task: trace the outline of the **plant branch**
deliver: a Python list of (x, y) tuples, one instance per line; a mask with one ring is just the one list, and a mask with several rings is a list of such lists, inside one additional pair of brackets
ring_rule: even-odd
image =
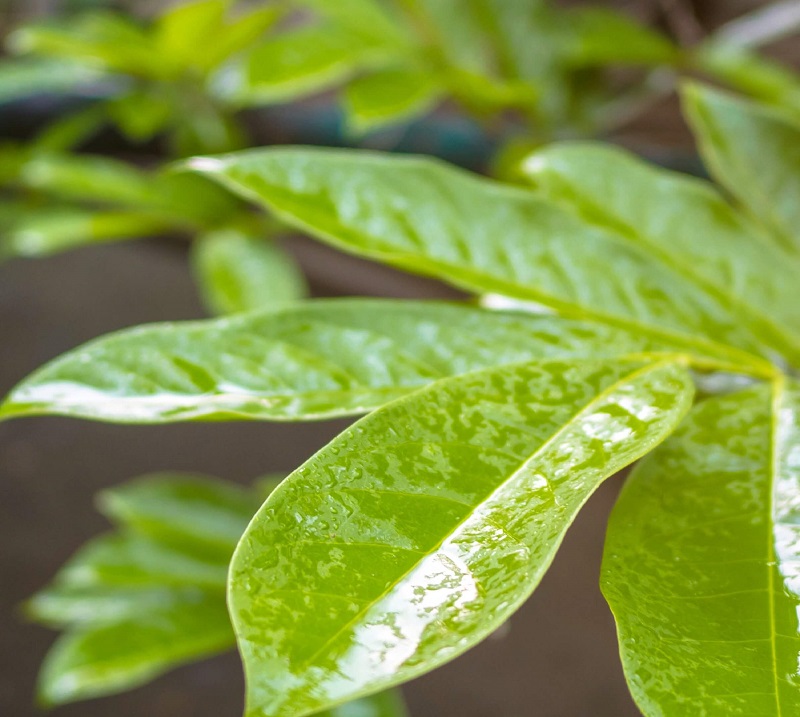
[(746, 48), (752, 48), (765, 45), (791, 35), (800, 31), (800, 2), (796, 0), (781, 0), (735, 19), (722, 26), (713, 36), (715, 40), (739, 47)]
[(697, 17), (690, 1), (686, 0), (659, 0), (659, 4), (666, 19), (673, 33), (681, 45), (690, 46), (698, 43), (704, 38), (705, 32)]

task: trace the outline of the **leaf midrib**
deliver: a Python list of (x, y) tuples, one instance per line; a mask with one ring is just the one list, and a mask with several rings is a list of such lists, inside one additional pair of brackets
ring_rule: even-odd
[[(496, 286), (517, 291), (506, 295), (538, 302), (554, 309), (567, 318), (587, 319), (608, 325), (631, 329), (697, 347), (701, 350), (705, 346), (720, 353), (744, 360), (744, 365), (753, 365), (758, 356), (729, 344), (722, 343), (691, 334), (659, 328), (636, 320), (608, 314), (556, 299), (532, 288), (500, 280), (489, 274), (438, 259), (433, 260), (416, 254), (400, 253), (395, 249), (358, 247), (351, 243), (340, 239), (327, 228), (322, 228), (302, 219), (295, 213), (276, 206), (272, 200), (261, 195), (258, 190), (246, 185), (243, 181), (224, 173), (214, 173), (214, 177), (229, 189), (247, 198), (255, 204), (265, 206), (287, 223), (323, 240), (349, 254), (397, 266), (412, 273), (435, 276), (453, 285), (474, 291), (476, 287), (458, 278), (458, 273), (466, 277), (471, 275), (489, 279)], [(291, 193), (278, 189), (290, 203), (295, 204)], [(442, 270), (449, 274), (442, 278)], [(624, 240), (618, 243), (631, 244)]]
[(355, 616), (326, 640), (324, 644), (301, 664), (306, 670), (326, 649), (349, 629), (358, 623), (370, 609), (377, 605), (394, 590), (406, 578), (421, 565), (423, 561), (437, 553), (448, 538), (452, 536), (474, 516), (480, 507), (488, 502), (499, 492), (511, 483), (524, 469), (550, 446), (574, 423), (577, 418), (612, 394), (623, 385), (632, 381), (641, 376), (674, 363), (670, 361), (664, 361), (659, 363), (649, 364), (632, 371), (614, 382), (593, 397), (587, 404), (583, 406), (551, 436), (538, 447), (533, 454), (527, 457), (511, 475), (497, 486), (483, 499), (477, 502), (462, 520), (457, 524), (431, 549), (422, 553), (419, 559), (411, 567), (374, 599), (366, 604)]
[(725, 306), (741, 314), (749, 315), (757, 322), (755, 328), (759, 337), (770, 343), (770, 339), (760, 336), (758, 322), (789, 344), (795, 351), (800, 352), (800, 335), (776, 322), (760, 308), (755, 309), (751, 306), (713, 281), (706, 278), (699, 274), (676, 254), (671, 253), (661, 248), (646, 235), (624, 220), (617, 220), (584, 194), (579, 194), (580, 201), (591, 209), (591, 214), (576, 208), (569, 202), (557, 200), (551, 200), (570, 214), (605, 232), (609, 232), (621, 237), (634, 248), (644, 248), (660, 263), (684, 278), (691, 284), (718, 300)]

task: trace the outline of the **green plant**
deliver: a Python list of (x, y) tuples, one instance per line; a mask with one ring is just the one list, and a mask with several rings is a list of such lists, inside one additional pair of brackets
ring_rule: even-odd
[[(339, 90), (348, 132), (357, 135), (409, 120), (449, 98), (499, 137), (495, 171), (513, 176), (519, 153), (550, 138), (605, 133), (634, 116), (654, 97), (672, 88), (681, 72), (704, 72), (795, 114), (800, 106), (800, 83), (792, 72), (756, 55), (752, 48), (770, 39), (771, 34), (754, 36), (747, 17), (691, 48), (681, 47), (661, 34), (619, 14), (591, 7), (563, 10), (544, 0), (444, 2), (421, 0), (288, 0), (243, 8), (232, 0), (196, 0), (178, 5), (148, 22), (105, 9), (20, 27), (8, 37), (7, 47), (17, 55), (0, 63), (0, 103), (53, 92), (83, 99), (77, 110), (67, 112), (27, 144), (0, 146), (0, 259), (44, 256), (84, 245), (147, 236), (175, 236), (196, 239), (194, 265), (202, 295), (213, 310), (232, 307), (231, 297), (219, 299), (230, 263), (247, 254), (257, 283), (274, 287), (270, 298), (278, 303), (302, 297), (307, 290), (291, 256), (281, 250), (282, 229), (273, 221), (258, 216), (204, 179), (157, 169), (158, 160), (141, 159), (139, 164), (71, 152), (109, 124), (135, 144), (164, 138), (162, 150), (170, 157), (222, 152), (253, 144), (241, 115), (244, 109), (299, 100), (326, 90)], [(614, 71), (624, 66), (640, 68), (621, 83)], [(270, 297), (250, 294), (251, 309)]]
[[(146, 326), (105, 337), (61, 357), (24, 380), (0, 407), (0, 417), (59, 415), (128, 423), (197, 420), (311, 420), (368, 413), (271, 491), (238, 542), (228, 572), (228, 605), (247, 676), (247, 714), (274, 717), (311, 715), (392, 687), (447, 662), (488, 635), (534, 591), (577, 512), (604, 479), (649, 453), (631, 474), (610, 521), (601, 584), (617, 620), (624, 667), (635, 700), (646, 715), (786, 715), (800, 709), (797, 540), (800, 433), (800, 317), (792, 289), (800, 268), (800, 126), (791, 113), (755, 105), (700, 84), (685, 88), (684, 106), (708, 166), (729, 196), (703, 181), (652, 167), (618, 149), (591, 143), (552, 144), (529, 155), (519, 167), (530, 186), (516, 187), (471, 175), (434, 160), (352, 151), (280, 147), (192, 160), (185, 165), (313, 236), (346, 251), (446, 281), (507, 310), (437, 303), (355, 299), (304, 302), (207, 321)], [(216, 535), (212, 528), (181, 535), (182, 520), (149, 516), (145, 507), (164, 504), (135, 486), (102, 503), (118, 522), (159, 541), (179, 539), (185, 552)], [(43, 694), (61, 701), (119, 688), (142, 677), (128, 674), (115, 683), (83, 680), (74, 663), (52, 657), (43, 678)], [(251, 507), (243, 510), (218, 557), (223, 565)], [(87, 648), (79, 666), (88, 670), (99, 654)]]

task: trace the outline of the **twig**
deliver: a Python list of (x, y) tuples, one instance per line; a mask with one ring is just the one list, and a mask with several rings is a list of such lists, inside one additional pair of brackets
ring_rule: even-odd
[(694, 45), (703, 39), (705, 32), (696, 15), (691, 3), (687, 0), (659, 0), (662, 11), (673, 33), (681, 45), (688, 46)]
[(735, 19), (724, 25), (713, 34), (714, 39), (740, 48), (752, 48), (765, 45), (793, 34), (800, 31), (800, 0), (781, 0)]

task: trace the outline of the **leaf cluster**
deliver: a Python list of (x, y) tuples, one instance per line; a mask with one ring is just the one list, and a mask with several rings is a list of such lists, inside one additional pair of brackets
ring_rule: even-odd
[[(226, 420), (295, 421), (364, 416), (279, 484), (259, 509), (250, 494), (193, 477), (148, 478), (108, 493), (101, 503), (118, 531), (87, 546), (28, 607), (33, 616), (68, 630), (43, 668), (43, 697), (52, 703), (117, 690), (148, 679), (173, 664), (221, 650), (235, 637), (247, 674), (247, 717), (302, 717), (368, 698), (446, 663), (485, 638), (517, 609), (537, 586), (579, 510), (606, 478), (645, 457), (633, 470), (609, 524), (601, 584), (617, 621), (623, 665), (634, 698), (645, 715), (783, 715), (800, 711), (798, 593), (800, 476), (800, 317), (793, 291), (800, 268), (800, 129), (792, 88), (770, 72), (736, 74), (753, 59), (745, 48), (726, 55), (717, 39), (694, 52), (763, 100), (759, 105), (697, 83), (684, 86), (683, 103), (706, 165), (720, 186), (654, 167), (620, 149), (590, 142), (557, 142), (528, 153), (515, 169), (516, 185), (476, 176), (432, 159), (361, 151), (283, 147), (193, 158), (169, 174), (144, 175), (119, 165), (44, 154), (8, 161), (28, 188), (83, 202), (149, 208), (157, 218), (169, 201), (202, 236), (194, 261), (217, 319), (139, 327), (104, 337), (50, 362), (19, 384), (0, 407), (0, 418), (58, 415), (126, 423)], [(325, 70), (303, 74), (302, 93), (357, 77), (348, 87), (371, 93), (426, 87), (406, 74), (420, 68), (431, 82), (468, 75), (470, 88), (481, 88), (483, 43), (469, 41), (475, 28), (502, 38), (489, 57), (515, 104), (518, 75), (530, 47), (511, 40), (533, 30), (516, 3), (386, 3), (305, 1), (324, 24), (298, 27), (242, 54), (219, 75), (191, 60), (157, 69), (159, 83), (193, 76), (286, 99), (294, 80), (268, 84), (258, 72), (283, 68), (297, 34)], [(279, 258), (249, 230), (263, 220), (242, 207), (245, 202), (337, 249), (449, 283), (475, 296), (468, 304), (353, 299), (286, 302), (299, 289)], [(686, 62), (686, 54), (624, 22), (625, 44), (610, 30), (587, 32), (588, 48), (569, 37), (620, 19), (581, 11), (564, 25), (543, 4), (535, 27), (558, 26), (558, 64), (627, 51), (629, 61)], [(102, 61), (104, 73), (148, 73), (153, 37), (180, 46), (163, 19), (124, 52)], [(195, 182), (228, 209), (181, 198), (180, 183)], [(41, 31), (39, 47), (72, 47), (58, 31)], [(410, 47), (429, 64), (410, 67), (393, 61)], [(384, 693), (372, 708), (402, 715), (395, 697)], [(421, 45), (410, 28), (442, 35)], [(201, 15), (208, 1), (174, 11)], [(103, 59), (96, 28), (85, 36)], [(561, 64), (547, 68), (546, 78), (560, 77)]]

